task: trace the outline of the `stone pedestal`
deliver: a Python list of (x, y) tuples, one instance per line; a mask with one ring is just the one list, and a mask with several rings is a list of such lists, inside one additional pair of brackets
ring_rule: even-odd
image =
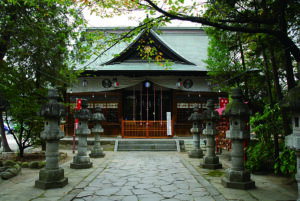
[(49, 103), (44, 104), (38, 114), (45, 117), (45, 130), (41, 134), (41, 138), (46, 140), (46, 165), (39, 173), (39, 180), (35, 180), (35, 187), (43, 189), (61, 188), (68, 184), (68, 179), (64, 177), (64, 169), (60, 168), (58, 163), (59, 161), (58, 157), (59, 157), (58, 147), (59, 143), (59, 139), (63, 138), (65, 134), (60, 130), (60, 126), (59, 124), (61, 116), (65, 116), (67, 114), (64, 106), (60, 104), (56, 101), (59, 97), (57, 90), (53, 89), (54, 90), (49, 90), (48, 95), (50, 99)]
[(87, 109), (88, 103), (86, 99), (82, 99), (81, 101), (81, 105), (82, 109), (78, 110), (76, 114), (74, 115), (75, 119), (78, 119), (78, 128), (75, 132), (78, 137), (78, 151), (77, 155), (73, 157), (73, 161), (70, 165), (70, 168), (75, 169), (85, 169), (90, 168), (92, 167), (92, 163), (90, 162), (90, 158), (87, 154), (87, 136), (91, 134), (91, 132), (88, 127), (88, 121), (92, 116), (91, 112)]
[(200, 134), (202, 130), (202, 129), (197, 128), (193, 128), (190, 130), (193, 135), (193, 150), (192, 150), (188, 152), (188, 156), (191, 158), (202, 158), (203, 156), (203, 152), (200, 146)]
[(205, 135), (207, 140), (206, 149), (206, 154), (203, 159), (203, 162), (199, 164), (202, 168), (209, 169), (221, 169), (223, 165), (219, 163), (219, 157), (216, 156), (215, 151), (215, 146), (216, 142), (215, 141), (215, 137), (218, 133), (218, 131), (216, 128), (216, 122), (218, 118), (219, 120), (219, 113), (216, 111), (214, 111), (214, 104), (212, 100), (208, 100), (207, 105), (207, 109), (202, 115), (202, 120), (206, 120), (206, 129), (203, 130), (203, 134)]
[(101, 112), (101, 108), (100, 107), (96, 107), (95, 110), (95, 112), (92, 119), (94, 123), (94, 127), (92, 130), (93, 133), (95, 137), (94, 145), (90, 155), (91, 158), (103, 158), (105, 155), (101, 146), (100, 140), (100, 136), (104, 131), (102, 127), (101, 122), (106, 120), (104, 116)]
[(230, 130), (226, 132), (226, 137), (231, 139), (232, 143), (231, 160), (232, 158), (232, 168), (226, 169), (225, 176), (222, 180), (222, 185), (225, 187), (239, 189), (250, 189), (255, 187), (255, 182), (250, 179), (250, 174), (244, 167), (244, 143), (245, 139), (250, 139), (250, 133), (245, 127), (245, 119), (250, 116), (250, 112), (248, 106), (242, 102), (242, 94), (240, 88), (234, 88), (232, 92), (232, 102), (227, 105), (224, 114), (229, 117), (230, 125)]
[[(297, 171), (296, 178), (298, 185), (298, 196), (297, 201), (300, 201), (300, 87), (298, 82), (298, 85), (294, 89), (290, 91), (287, 97), (285, 97), (285, 101), (284, 108), (291, 110), (292, 114), (292, 121), (293, 133), (290, 135), (286, 136), (285, 141), (286, 139), (286, 146), (290, 149), (295, 150), (296, 155), (297, 159)], [(300, 62), (298, 65), (298, 71), (299, 73), (300, 71)], [(298, 72), (297, 77), (300, 78), (300, 76)]]
[(188, 120), (191, 121), (193, 121), (193, 126), (190, 131), (193, 135), (193, 151), (192, 149), (189, 153), (188, 151), (188, 156), (191, 158), (202, 158), (203, 156), (203, 152), (200, 146), (200, 133), (202, 133), (202, 128), (200, 128), (201, 124), (201, 115), (198, 113), (199, 105), (195, 104), (194, 109), (193, 108), (194, 113), (190, 116)]

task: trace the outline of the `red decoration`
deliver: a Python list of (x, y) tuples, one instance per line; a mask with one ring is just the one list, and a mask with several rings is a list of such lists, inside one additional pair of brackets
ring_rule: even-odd
[[(75, 134), (75, 130), (79, 129), (78, 128), (78, 123), (79, 123), (78, 119), (75, 119), (74, 131), (73, 136), (73, 153), (75, 153), (75, 136), (76, 138)], [(77, 99), (76, 102), (76, 109), (77, 111), (81, 109), (81, 99)]]
[(229, 103), (229, 99), (227, 98), (220, 98), (220, 108), (227, 107), (225, 106)]

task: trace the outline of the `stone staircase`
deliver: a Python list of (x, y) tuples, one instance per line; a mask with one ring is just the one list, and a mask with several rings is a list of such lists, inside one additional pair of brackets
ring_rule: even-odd
[(120, 140), (116, 140), (115, 147), (115, 151), (176, 151), (180, 152), (180, 142), (179, 140), (169, 139), (131, 139), (124, 139)]

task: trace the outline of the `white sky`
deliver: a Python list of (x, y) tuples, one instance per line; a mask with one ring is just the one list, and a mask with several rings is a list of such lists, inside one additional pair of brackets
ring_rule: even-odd
[[(121, 16), (116, 16), (112, 18), (106, 18), (104, 19), (99, 17), (94, 14), (90, 15), (90, 11), (86, 9), (83, 10), (85, 18), (88, 20), (88, 27), (120, 27), (137, 26), (145, 17), (146, 19), (146, 15), (144, 11), (135, 11), (125, 15)], [(185, 22), (185, 21), (174, 20), (173, 19), (172, 24), (167, 24), (167, 26), (174, 27), (199, 27), (202, 25), (198, 23)], [(186, 4), (193, 2), (192, 0), (186, 0), (185, 3)], [(203, 3), (203, 0), (200, 1), (198, 0), (198, 3), (202, 1)]]

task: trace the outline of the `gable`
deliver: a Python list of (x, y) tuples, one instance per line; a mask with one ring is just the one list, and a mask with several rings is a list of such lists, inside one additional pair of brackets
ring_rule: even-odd
[(103, 65), (110, 65), (124, 63), (142, 63), (149, 62), (148, 57), (153, 51), (154, 55), (150, 56), (154, 61), (158, 61), (163, 62), (167, 60), (170, 62), (179, 64), (190, 65), (196, 65), (191, 62), (175, 51), (170, 47), (152, 30), (148, 31), (144, 30), (134, 42), (129, 45), (125, 50), (120, 53), (120, 55), (112, 59), (107, 62), (103, 63)]

